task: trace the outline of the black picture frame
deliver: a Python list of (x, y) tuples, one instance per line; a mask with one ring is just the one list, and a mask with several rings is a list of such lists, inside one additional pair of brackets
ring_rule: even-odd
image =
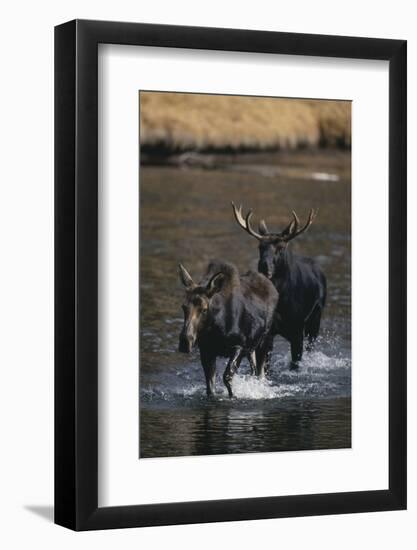
[[(55, 523), (76, 530), (85, 530), (332, 514), (406, 509), (406, 111), (406, 41), (212, 28), (204, 28), (96, 21), (76, 20), (55, 27)], [(110, 507), (98, 507), (98, 352), (97, 348), (98, 318), (98, 45), (102, 43), (346, 58), (385, 60), (389, 61), (389, 488), (385, 490), (192, 502)]]

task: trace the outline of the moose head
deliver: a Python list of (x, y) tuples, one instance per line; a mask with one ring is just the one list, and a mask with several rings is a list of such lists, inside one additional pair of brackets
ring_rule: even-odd
[(197, 340), (198, 336), (205, 327), (207, 322), (210, 300), (212, 296), (221, 290), (224, 277), (224, 273), (220, 272), (213, 274), (205, 285), (199, 285), (195, 283), (190, 275), (183, 265), (179, 264), (179, 274), (180, 280), (185, 288), (185, 300), (182, 306), (184, 317), (184, 324), (179, 339), (179, 351), (185, 353), (190, 353)]
[(290, 222), (281, 232), (273, 233), (269, 231), (264, 220), (260, 220), (258, 232), (253, 229), (250, 223), (253, 213), (250, 209), (244, 218), (242, 212), (242, 204), (238, 207), (232, 202), (233, 212), (238, 225), (250, 235), (259, 241), (259, 254), (258, 271), (264, 274), (267, 278), (271, 279), (276, 271), (277, 267), (285, 260), (285, 255), (288, 243), (292, 240), (300, 235), (308, 229), (313, 222), (317, 214), (318, 210), (311, 209), (306, 223), (302, 228), (296, 212), (292, 210), (292, 218)]

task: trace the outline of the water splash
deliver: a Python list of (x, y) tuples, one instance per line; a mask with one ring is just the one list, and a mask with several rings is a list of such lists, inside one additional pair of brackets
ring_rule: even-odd
[[(293, 395), (292, 388), (288, 385), (275, 386), (271, 379), (260, 379), (251, 375), (236, 375), (233, 380), (233, 391), (236, 398), (249, 400), (272, 399)], [(205, 385), (194, 385), (179, 391), (178, 395), (186, 399), (198, 397), (205, 397)], [(216, 395), (217, 399), (225, 399), (229, 401), (228, 393), (220, 380), (217, 380)]]
[[(350, 358), (339, 355), (334, 356), (328, 355), (322, 351), (316, 351), (305, 354), (298, 369), (289, 370), (290, 354), (274, 354), (272, 361), (270, 374), (267, 378), (261, 379), (243, 372), (235, 375), (232, 385), (235, 397), (241, 401), (269, 400), (291, 398), (333, 397), (350, 395), (351, 371), (351, 362)], [(141, 397), (143, 403), (154, 404), (162, 403), (176, 405), (182, 404), (186, 406), (201, 402), (206, 400), (206, 392), (202, 368), (198, 361), (194, 361), (183, 369), (176, 369), (169, 374), (156, 386), (148, 386), (141, 389)], [(216, 400), (230, 402), (221, 377), (223, 370), (220, 359), (218, 363), (216, 386)]]
[[(345, 369), (350, 370), (351, 366), (351, 359), (340, 355), (339, 357), (330, 357), (320, 351), (314, 351), (309, 353), (304, 354), (302, 361), (300, 363), (300, 369), (303, 371), (308, 371), (312, 372), (317, 371), (325, 371), (334, 372), (340, 369)], [(289, 362), (290, 356), (288, 353), (285, 358), (285, 362)]]

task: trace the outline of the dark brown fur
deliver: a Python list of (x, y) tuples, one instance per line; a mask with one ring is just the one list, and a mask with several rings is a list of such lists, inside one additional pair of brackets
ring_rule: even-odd
[[(261, 274), (251, 271), (241, 276), (233, 264), (213, 259), (209, 264), (202, 281), (196, 285), (184, 268), (180, 266), (181, 279), (186, 288), (186, 300), (183, 306), (184, 312), (184, 325), (180, 335), (179, 351), (190, 352), (192, 347), (196, 342), (200, 350), (201, 359), (206, 378), (208, 395), (213, 394), (215, 377), (216, 361), (217, 356), (229, 357), (223, 379), (231, 397), (232, 396), (231, 381), (243, 357), (249, 357), (252, 368), (256, 369), (255, 349), (262, 359), (264, 344), (271, 330), (273, 318), (278, 301), (278, 294), (272, 283)], [(258, 374), (263, 376), (263, 370), (258, 370)]]

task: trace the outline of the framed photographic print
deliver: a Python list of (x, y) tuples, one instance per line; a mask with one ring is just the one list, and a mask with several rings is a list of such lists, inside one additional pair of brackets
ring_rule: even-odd
[(75, 530), (84, 530), (406, 509), (406, 41), (394, 40), (76, 20), (55, 27), (55, 256), (56, 260), (55, 399), (55, 522)]

